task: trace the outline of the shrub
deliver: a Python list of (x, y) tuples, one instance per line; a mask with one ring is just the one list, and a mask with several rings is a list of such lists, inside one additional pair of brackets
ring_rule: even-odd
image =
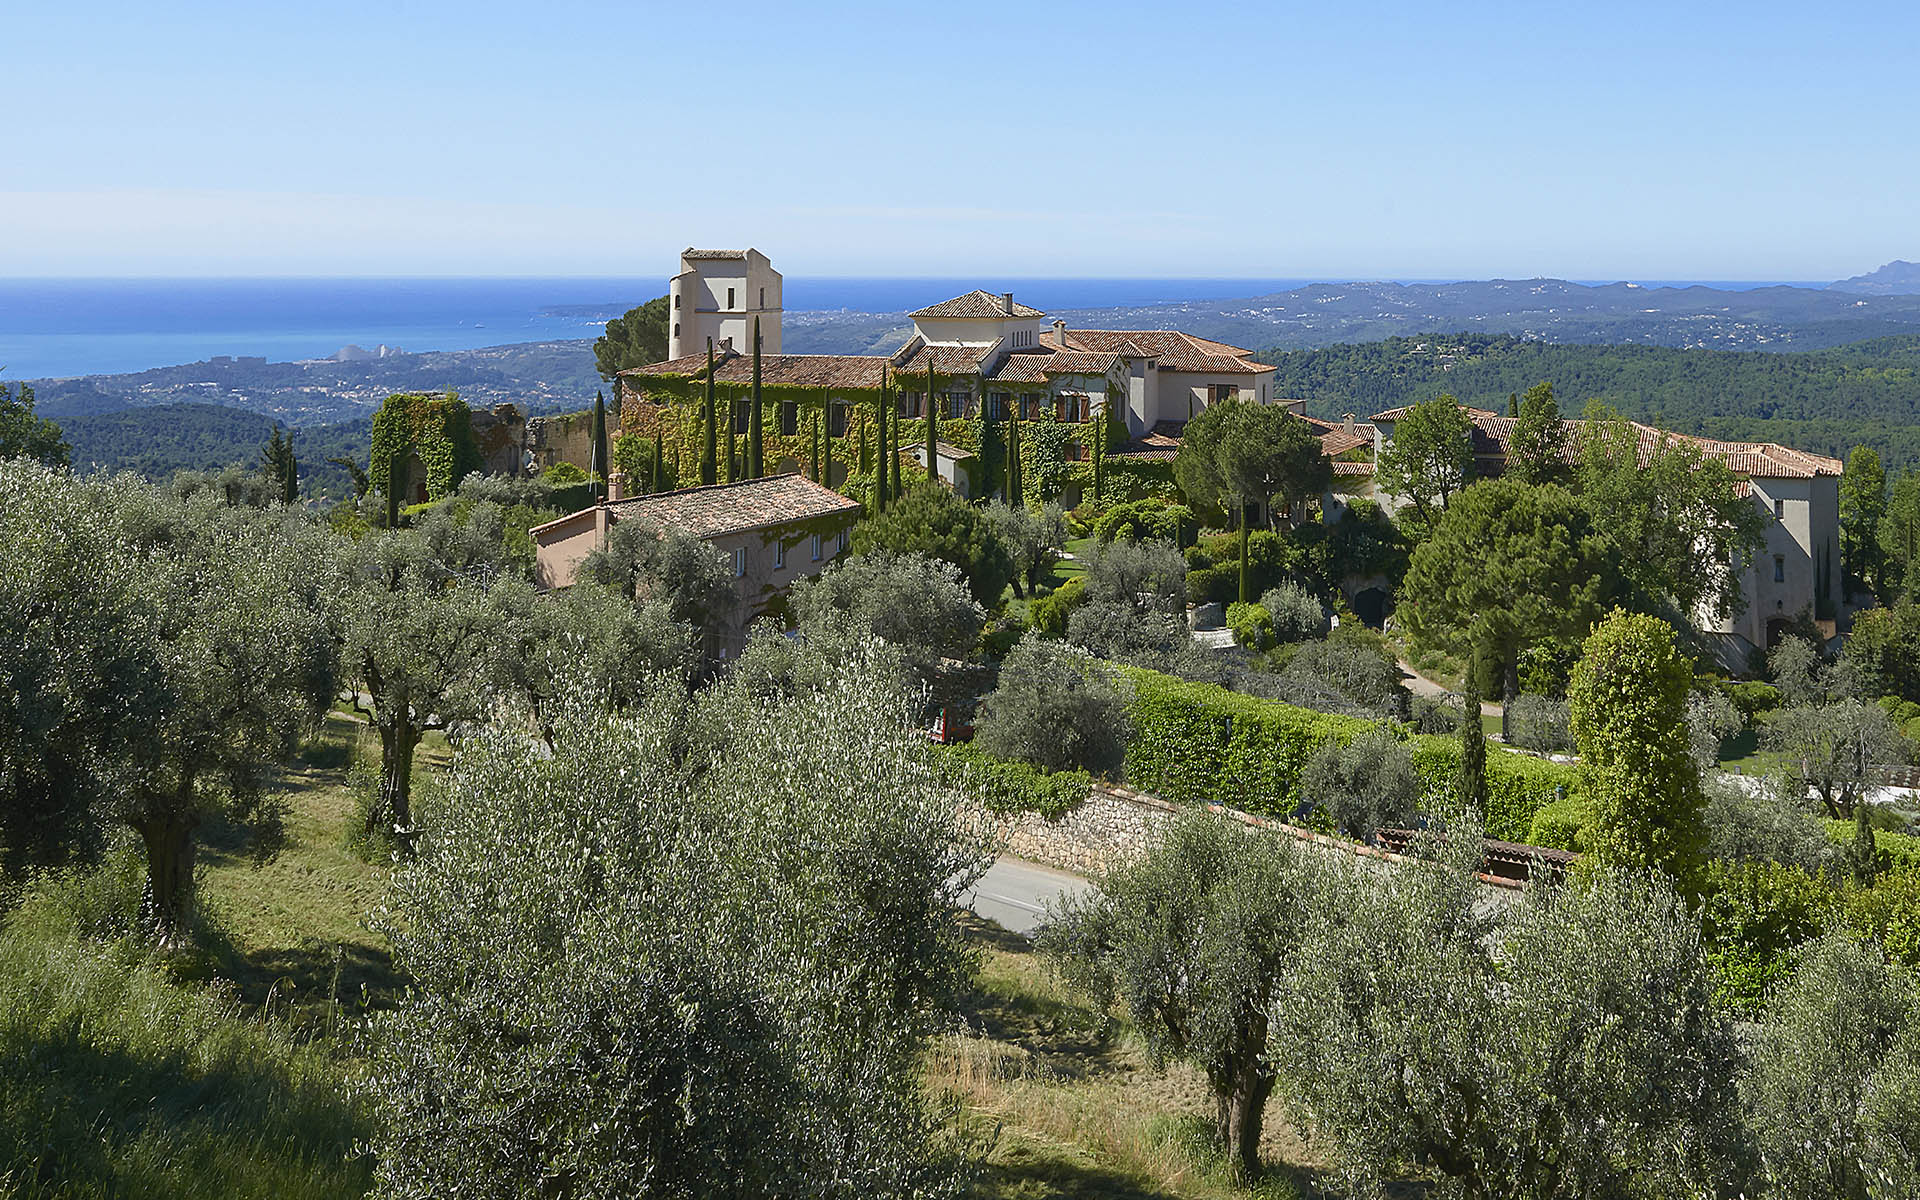
[(1033, 599), (1029, 606), (1029, 616), (1035, 628), (1048, 635), (1056, 638), (1065, 636), (1071, 611), (1085, 599), (1085, 578), (1076, 575), (1050, 593)]
[(1329, 627), (1326, 614), (1318, 598), (1292, 582), (1284, 582), (1261, 595), (1260, 606), (1271, 615), (1274, 637), (1278, 642), (1291, 643), (1325, 636)]
[(975, 743), (960, 743), (935, 747), (941, 758), (957, 773), (958, 786), (971, 788), (990, 811), (1005, 814), (1033, 812), (1049, 820), (1057, 820), (1074, 810), (1088, 797), (1093, 779), (1086, 771), (1070, 770), (1046, 772), (1028, 763), (991, 757)]
[[(1801, 807), (1781, 799), (1771, 788), (1752, 793), (1728, 780), (1706, 786), (1706, 803), (1701, 812), (1708, 858), (1724, 862), (1773, 862), (1799, 866), (1810, 871), (1819, 869), (1832, 855), (1828, 838), (1820, 823)], [(1853, 836), (1852, 822), (1845, 822), (1849, 842)]]
[(1124, 604), (1140, 610), (1168, 613), (1184, 612), (1185, 560), (1170, 543), (1123, 541), (1095, 549), (1085, 560), (1086, 593), (1089, 600)]
[(1101, 543), (1111, 543), (1117, 540), (1150, 539), (1179, 543), (1183, 529), (1192, 528), (1193, 512), (1184, 505), (1169, 503), (1163, 500), (1150, 498), (1114, 505), (1092, 523), (1092, 533)]
[(1707, 869), (1702, 917), (1709, 958), (1718, 972), (1717, 994), (1737, 1008), (1755, 1012), (1766, 995), (1788, 973), (1789, 957), (1796, 946), (1818, 934), (1827, 925), (1836, 905), (1833, 892), (1818, 876), (1798, 866), (1759, 862), (1732, 863), (1714, 862)]
[(1406, 743), (1384, 728), (1376, 727), (1358, 733), (1345, 745), (1334, 739), (1325, 743), (1309, 758), (1302, 772), (1303, 805), (1323, 807), (1338, 829), (1357, 840), (1371, 842), (1379, 828), (1405, 826), (1412, 820), (1422, 789)]
[[(1131, 785), (1175, 802), (1216, 801), (1257, 812), (1284, 816), (1296, 811), (1301, 801), (1300, 774), (1308, 759), (1328, 740), (1345, 742), (1374, 725), (1370, 721), (1320, 712), (1136, 668), (1126, 670), (1133, 682), (1132, 731), (1126, 755), (1126, 777)], [(1556, 789), (1576, 789), (1574, 768), (1489, 748), (1487, 767), (1489, 806), (1485, 822), (1487, 836), (1514, 841), (1526, 840), (1536, 811), (1555, 798)], [(1435, 811), (1438, 797), (1451, 794), (1460, 750), (1456, 738), (1420, 735), (1408, 744), (1429, 812)]]
[(1015, 568), (1012, 560), (991, 529), (985, 516), (945, 486), (924, 482), (908, 487), (905, 494), (881, 513), (866, 520), (854, 532), (854, 550), (861, 555), (885, 549), (900, 553), (922, 553), (954, 564), (964, 576), (974, 599), (990, 610), (996, 608)]
[(1234, 601), (1226, 610), (1226, 624), (1239, 645), (1253, 651), (1262, 651), (1270, 648), (1276, 643), (1275, 623), (1271, 614), (1263, 605)]
[(1014, 647), (1003, 664), (996, 689), (984, 699), (976, 724), (976, 741), (982, 750), (997, 758), (1024, 761), (1048, 772), (1079, 769), (1101, 774), (1116, 774), (1124, 759), (1128, 726), (1126, 709), (1130, 688), (1117, 670), (1077, 648), (1030, 637)]
[(1760, 714), (1778, 708), (1782, 699), (1779, 689), (1770, 684), (1755, 681), (1721, 683), (1721, 689), (1739, 712), (1750, 721)]
[(1104, 659), (1158, 668), (1168, 667), (1190, 643), (1190, 636), (1182, 618), (1163, 612), (1147, 611), (1115, 601), (1089, 600), (1071, 610), (1068, 617), (1066, 640)]
[(1572, 748), (1572, 738), (1569, 728), (1569, 712), (1567, 702), (1540, 695), (1523, 694), (1515, 698), (1507, 708), (1509, 733), (1515, 745), (1542, 753), (1562, 752)]
[(1691, 752), (1699, 770), (1706, 771), (1716, 767), (1723, 742), (1745, 728), (1746, 722), (1741, 713), (1721, 691), (1694, 691), (1688, 698), (1686, 709), (1686, 728)]
[(834, 563), (816, 577), (796, 581), (789, 594), (789, 607), (802, 631), (817, 632), (832, 624), (868, 632), (900, 648), (911, 666), (925, 673), (942, 657), (962, 658), (973, 648), (981, 633), (985, 612), (973, 598), (958, 569), (951, 562), (922, 554), (880, 550)]
[(1534, 846), (1549, 847), (1577, 853), (1584, 851), (1584, 834), (1588, 817), (1571, 797), (1550, 802), (1535, 812), (1526, 841)]
[(1230, 563), (1222, 566), (1213, 566), (1188, 571), (1186, 575), (1186, 592), (1189, 603), (1196, 605), (1211, 603), (1226, 603), (1234, 600), (1238, 594), (1238, 568)]
[(1326, 639), (1298, 644), (1283, 673), (1295, 677), (1308, 677), (1323, 683), (1345, 700), (1352, 711), (1376, 717), (1399, 716), (1404, 693), (1397, 663), (1391, 654), (1383, 649), (1377, 636), (1357, 626), (1342, 625)]

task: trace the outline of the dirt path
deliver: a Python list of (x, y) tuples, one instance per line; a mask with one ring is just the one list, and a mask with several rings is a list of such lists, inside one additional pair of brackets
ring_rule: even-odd
[[(1445, 698), (1457, 695), (1438, 683), (1420, 674), (1414, 666), (1404, 661), (1398, 661), (1398, 666), (1402, 674), (1404, 683), (1414, 695), (1435, 698)], [(1502, 704), (1483, 700), (1481, 704), (1483, 715), (1497, 717), (1503, 714)]]

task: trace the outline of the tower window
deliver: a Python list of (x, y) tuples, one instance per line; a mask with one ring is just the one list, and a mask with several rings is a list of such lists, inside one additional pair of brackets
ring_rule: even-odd
[(673, 326), (673, 333), (675, 337), (679, 337), (681, 330), (680, 323), (675, 322)]
[(1776, 520), (1784, 520), (1784, 500), (1776, 498), (1773, 502), (1773, 513)]
[(673, 297), (673, 307), (676, 311), (680, 308), (681, 302), (681, 297), (677, 292)]
[(763, 309), (766, 307), (765, 287), (761, 287), (759, 290), (759, 307)]
[(773, 547), (773, 565), (776, 570), (785, 568), (786, 548), (783, 542), (775, 540)]
[(726, 294), (726, 306), (729, 311), (735, 307), (736, 289), (729, 287)]
[(1785, 583), (1785, 561), (1784, 556), (1776, 555), (1774, 558), (1774, 581), (1777, 583)]

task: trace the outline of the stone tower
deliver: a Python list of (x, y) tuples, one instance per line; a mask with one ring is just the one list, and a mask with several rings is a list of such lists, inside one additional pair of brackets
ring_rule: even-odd
[(670, 282), (669, 359), (704, 353), (707, 338), (712, 337), (716, 351), (729, 345), (738, 353), (751, 355), (754, 318), (760, 318), (764, 354), (781, 353), (782, 276), (772, 268), (768, 258), (756, 250), (701, 250), (689, 248), (682, 253), (679, 273)]

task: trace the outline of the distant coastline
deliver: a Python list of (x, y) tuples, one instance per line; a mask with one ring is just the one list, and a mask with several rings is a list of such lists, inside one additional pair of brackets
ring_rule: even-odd
[[(0, 367), (10, 380), (128, 373), (231, 356), (263, 357), (277, 363), (328, 358), (347, 346), (399, 346), (415, 352), (481, 349), (508, 344), (592, 338), (610, 316), (665, 291), (664, 278), (346, 279), (0, 279)], [(895, 314), (977, 286), (1013, 291), (1049, 311), (1144, 307), (1258, 296), (1328, 280), (1293, 278), (1107, 278), (795, 277), (787, 282), (789, 313)], [(1700, 286), (1735, 292), (1775, 286), (1819, 288), (1823, 283), (1636, 281), (1649, 288)], [(1406, 279), (1387, 282), (1424, 285), (1452, 281)]]

